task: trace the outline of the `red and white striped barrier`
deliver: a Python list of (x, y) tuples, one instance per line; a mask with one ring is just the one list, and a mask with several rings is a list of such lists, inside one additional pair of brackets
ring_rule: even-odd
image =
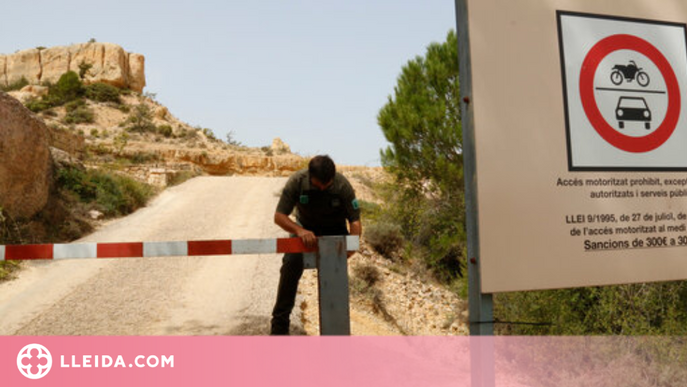
[[(10, 260), (65, 259), (116, 258), (130, 258), (180, 256), (240, 255), (315, 252), (316, 248), (307, 249), (300, 238), (278, 238), (274, 239), (215, 240), (195, 241), (106, 243), (45, 244), (25, 245), (0, 245), (0, 261)], [(357, 251), (359, 247), (359, 236), (346, 236), (346, 251)]]

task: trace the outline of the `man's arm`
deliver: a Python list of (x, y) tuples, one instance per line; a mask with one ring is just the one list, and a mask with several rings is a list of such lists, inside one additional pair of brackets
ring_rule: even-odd
[(350, 223), (350, 235), (354, 235), (361, 236), (362, 230), (361, 220), (357, 220)]
[(317, 239), (314, 233), (310, 231), (305, 229), (294, 222), (289, 218), (289, 216), (279, 212), (275, 212), (274, 219), (275, 224), (276, 224), (289, 233), (294, 234), (301, 238), (306, 247), (310, 248), (316, 246), (317, 242)]

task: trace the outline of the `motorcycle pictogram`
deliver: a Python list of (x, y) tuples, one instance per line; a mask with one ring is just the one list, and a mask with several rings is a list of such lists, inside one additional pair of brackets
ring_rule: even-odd
[(630, 60), (628, 65), (615, 65), (612, 72), (610, 76), (612, 84), (620, 85), (625, 79), (628, 83), (635, 79), (640, 86), (645, 87), (649, 84), (650, 80), (649, 75), (636, 65), (635, 61)]

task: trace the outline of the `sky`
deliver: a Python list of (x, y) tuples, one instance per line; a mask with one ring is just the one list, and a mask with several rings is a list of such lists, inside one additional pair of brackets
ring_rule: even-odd
[(346, 1), (314, 0), (135, 1), (123, 0), (115, 2), (32, 0), (9, 2), (3, 5), (4, 20), (0, 25), (0, 54), (10, 54), (23, 49), (83, 43), (92, 40), (120, 44), (125, 50), (145, 55), (146, 92), (155, 93), (158, 101), (169, 108), (171, 113), (188, 124), (212, 129), (218, 138), (225, 139), (230, 131), (235, 140), (252, 147), (268, 146), (278, 136), (300, 155), (329, 154), (337, 164), (375, 166), (380, 165), (379, 151), (389, 145), (377, 123), (377, 114), (392, 94), (403, 64), (423, 53), (429, 43), (444, 41), (449, 30), (455, 28), (454, 0), (350, 0)]

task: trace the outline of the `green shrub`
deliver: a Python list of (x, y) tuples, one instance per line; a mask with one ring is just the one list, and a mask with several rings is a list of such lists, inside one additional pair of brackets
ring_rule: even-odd
[(75, 168), (68, 168), (64, 169), (59, 169), (57, 177), (57, 182), (59, 186), (77, 195), (81, 201), (86, 202), (95, 200), (97, 190), (94, 184), (90, 180), (86, 171)]
[(136, 181), (130, 178), (98, 170), (82, 170), (74, 168), (60, 169), (57, 178), (58, 187), (74, 194), (81, 202), (90, 204), (99, 209), (107, 216), (115, 216), (128, 214), (145, 205), (154, 192), (150, 186)]
[(86, 102), (82, 99), (77, 99), (70, 102), (65, 105), (66, 114), (64, 120), (65, 124), (72, 124), (93, 123), (95, 118), (92, 110), (87, 106)]
[[(111, 154), (111, 149), (102, 143), (98, 143), (96, 144), (87, 144), (86, 147), (86, 152), (89, 154), (93, 154), (98, 156), (102, 156)], [(79, 134), (83, 136), (84, 135), (82, 130), (79, 130)]]
[(149, 92), (147, 91), (142, 94), (144, 98), (151, 99), (149, 100), (156, 101), (157, 93)]
[[(77, 74), (71, 71), (62, 75), (56, 84), (52, 85), (48, 84), (48, 94), (38, 99), (33, 98), (28, 100), (25, 105), (28, 109), (36, 113), (55, 107), (60, 106), (80, 98), (84, 93), (84, 88)], [(84, 118), (75, 118), (78, 120)]]
[(76, 99), (65, 104), (65, 108), (66, 112), (71, 112), (83, 107), (87, 106), (87, 104), (85, 100), (81, 99)]
[(461, 192), (453, 192), (448, 197), (433, 193), (429, 194), (424, 192), (419, 188), (410, 189), (397, 181), (378, 186), (385, 203), (380, 219), (399, 225), (403, 236), (412, 246), (413, 257), (405, 256), (410, 259), (422, 261), (429, 268), (436, 279), (446, 284), (450, 284), (455, 280), (462, 277), (466, 267), (465, 250), (464, 208)]
[(216, 137), (214, 133), (211, 129), (207, 128), (202, 128), (198, 127), (197, 129), (199, 129), (208, 139), (212, 140), (216, 140)]
[(14, 272), (19, 267), (20, 263), (17, 261), (4, 261), (0, 262), (0, 282), (7, 279), (11, 277), (13, 271)]
[(381, 278), (380, 270), (376, 266), (369, 264), (362, 264), (353, 267), (353, 274), (364, 283), (366, 287), (371, 287), (378, 283)]
[(82, 62), (78, 65), (79, 69), (79, 77), (83, 80), (85, 76), (88, 72), (93, 66), (92, 64), (84, 62)]
[(376, 203), (363, 200), (359, 200), (360, 210), (361, 210), (361, 214), (365, 219), (367, 221), (373, 221), (379, 218), (382, 213), (382, 207)]
[(145, 152), (136, 152), (135, 154), (129, 157), (130, 161), (135, 164), (143, 164), (153, 162), (161, 160), (160, 159), (159, 155), (153, 153)]
[(500, 333), (523, 335), (533, 334), (540, 335), (592, 335), (601, 334), (624, 335), (687, 335), (687, 281), (669, 282), (637, 284), (525, 292), (503, 293), (495, 295), (494, 312), (497, 321), (515, 322), (517, 324), (497, 324)]
[(61, 76), (56, 84), (49, 89), (48, 96), (52, 98), (57, 103), (61, 105), (74, 100), (83, 96), (85, 92), (83, 85), (78, 75), (74, 71), (69, 71)]
[(169, 125), (162, 125), (157, 127), (157, 132), (167, 138), (169, 138), (173, 136), (173, 130), (171, 126)]
[(135, 106), (134, 110), (126, 121), (125, 125), (128, 131), (140, 133), (153, 132), (157, 132), (157, 127), (153, 124), (152, 119), (152, 114), (150, 108), (142, 103)]
[[(9, 235), (13, 233), (12, 228), (9, 223), (9, 217), (5, 215), (2, 207), (0, 207), (0, 244), (8, 244), (12, 242), (12, 238)], [(11, 272), (17, 268), (19, 264), (18, 261), (0, 261), (0, 282), (10, 277)]]
[(386, 222), (380, 222), (371, 224), (365, 228), (365, 239), (374, 249), (384, 256), (388, 257), (399, 249), (403, 245), (404, 240), (401, 229), (398, 225)]
[(384, 314), (386, 310), (383, 300), (383, 295), (380, 289), (374, 285), (380, 280), (381, 276), (377, 267), (367, 264), (353, 266), (353, 275), (350, 279), (350, 289), (352, 294), (367, 300), (371, 305), (375, 313), (380, 313)]
[(122, 132), (115, 136), (113, 143), (117, 152), (117, 153), (121, 153), (128, 143), (129, 139), (129, 135), (125, 132)]
[(114, 180), (122, 197), (117, 196), (117, 191), (113, 191), (113, 206), (119, 214), (128, 214), (145, 205), (149, 199), (153, 196), (154, 192), (151, 186), (139, 182), (130, 178), (122, 176), (114, 175)]
[(119, 88), (108, 84), (102, 83), (95, 83), (85, 87), (85, 97), (91, 100), (98, 102), (110, 102), (118, 104), (121, 104)]
[(53, 107), (53, 104), (48, 100), (44, 98), (29, 98), (25, 103), (25, 107), (26, 107), (33, 112), (36, 113), (50, 109)]
[(29, 84), (28, 80), (24, 77), (22, 77), (22, 78), (6, 86), (2, 86), (2, 90), (6, 92), (19, 90), (28, 85), (30, 85)]
[(199, 133), (195, 130), (191, 129), (192, 130), (186, 129), (181, 129), (177, 137), (182, 138), (188, 140), (193, 140), (197, 138)]
[(168, 180), (167, 185), (168, 186), (174, 186), (179, 185), (190, 179), (195, 177), (199, 175), (198, 174), (194, 172), (190, 171), (182, 171), (172, 175), (170, 179)]
[(231, 129), (226, 135), (226, 142), (228, 145), (235, 146), (242, 146), (241, 142), (237, 141), (235, 138), (235, 134)]

